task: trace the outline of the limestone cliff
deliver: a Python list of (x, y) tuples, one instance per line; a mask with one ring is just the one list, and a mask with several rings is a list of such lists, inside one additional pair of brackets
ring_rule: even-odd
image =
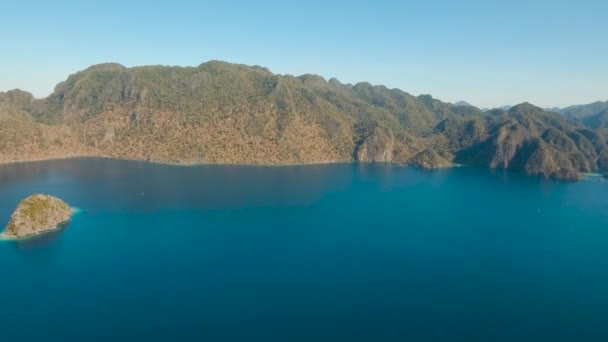
[(409, 160), (410, 165), (416, 166), (427, 169), (440, 168), (444, 168), (452, 166), (452, 163), (441, 156), (438, 153), (431, 149), (425, 149), (419, 153)]
[(391, 162), (393, 159), (394, 137), (391, 131), (386, 132), (377, 128), (357, 146), (355, 154), (357, 161), (368, 162)]

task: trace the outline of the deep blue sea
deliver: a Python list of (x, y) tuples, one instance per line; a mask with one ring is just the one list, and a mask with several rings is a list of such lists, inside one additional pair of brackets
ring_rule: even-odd
[(573, 183), (546, 180), (510, 172), (467, 167), (431, 171), (381, 164), (347, 164), (277, 167), (243, 166), (175, 166), (105, 159), (75, 159), (0, 165), (0, 226), (4, 226), (20, 200), (38, 191), (54, 195), (83, 210), (64, 229), (23, 241), (0, 241), (0, 341), (515, 341), (608, 341), (608, 184), (595, 177)]

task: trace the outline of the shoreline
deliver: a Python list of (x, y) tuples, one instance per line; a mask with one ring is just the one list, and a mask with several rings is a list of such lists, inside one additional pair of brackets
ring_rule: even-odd
[(582, 173), (581, 171), (581, 177), (584, 178), (593, 178), (604, 177), (604, 174), (600, 172), (588, 172)]
[(66, 160), (94, 158), (114, 160), (142, 162), (159, 165), (178, 166), (182, 166), (186, 167), (193, 166), (209, 166), (213, 165), (226, 166), (251, 166), (272, 167), (295, 166), (320, 165), (345, 164), (383, 164), (418, 168), (428, 170), (437, 170), (461, 167), (474, 165), (452, 163), (448, 166), (442, 167), (426, 168), (409, 164), (405, 162), (364, 162), (353, 160), (327, 160), (312, 162), (288, 163), (266, 163), (212, 162), (173, 162), (121, 157), (102, 155), (74, 155), (70, 156), (51, 157), (35, 158), (23, 160), (4, 161), (0, 160), (0, 165), (22, 164), (36, 162)]
[[(2, 232), (0, 232), (0, 242), (3, 241), (15, 241), (20, 239), (22, 238), (11, 236), (9, 236), (4, 233), (4, 231)], [(34, 236), (38, 235), (36, 234), (37, 235), (32, 235)]]
[[(292, 166), (317, 165), (344, 164), (350, 164), (359, 163), (359, 162), (352, 160), (323, 161), (313, 162), (291, 163), (243, 163), (221, 162), (168, 162), (152, 160), (133, 158), (120, 157), (101, 155), (76, 155), (72, 156), (51, 157), (35, 158), (23, 160), (0, 161), (0, 165), (22, 164), (27, 163), (48, 161), (65, 160), (94, 158), (127, 161), (145, 162), (146, 163), (161, 165), (180, 166), (193, 166), (214, 165), (237, 166), (267, 166), (271, 167)], [(377, 163), (394, 164), (400, 164), (407, 165), (403, 163), (379, 162)]]
[[(53, 161), (83, 159), (102, 159), (126, 161), (141, 162), (159, 165), (185, 167), (208, 166), (247, 166), (270, 167), (303, 166), (342, 164), (383, 164), (404, 167), (411, 167), (423, 170), (438, 170), (465, 167), (479, 167), (490, 170), (504, 170), (514, 172), (519, 172), (528, 176), (535, 177), (540, 175), (526, 173), (522, 171), (518, 170), (499, 168), (492, 168), (480, 165), (452, 163), (448, 166), (431, 168), (426, 168), (402, 162), (363, 162), (352, 160), (320, 161), (316, 162), (288, 163), (243, 163), (221, 162), (168, 162), (152, 160), (101, 155), (92, 155), (85, 154), (78, 155), (55, 157), (34, 158), (25, 160), (5, 161), (0, 161), (0, 165), (23, 164), (35, 162)], [(604, 177), (604, 173), (598, 170), (597, 172), (579, 172), (580, 178), (573, 181), (578, 181), (594, 178), (599, 178)], [(571, 179), (552, 178), (563, 181), (572, 181)], [(542, 177), (549, 179), (553, 177)]]
[(82, 159), (103, 159), (125, 161), (141, 162), (160, 165), (186, 167), (207, 166), (247, 166), (270, 167), (303, 166), (325, 165), (342, 164), (382, 164), (406, 167), (412, 167), (427, 170), (437, 170), (461, 167), (470, 165), (453, 163), (449, 166), (445, 167), (427, 168), (420, 167), (402, 162), (363, 162), (352, 160), (320, 161), (316, 162), (288, 163), (243, 163), (221, 162), (168, 162), (131, 158), (116, 157), (110, 156), (88, 155), (80, 155), (78, 156), (52, 157), (13, 161), (0, 161), (0, 165), (22, 164), (35, 162), (67, 160)]

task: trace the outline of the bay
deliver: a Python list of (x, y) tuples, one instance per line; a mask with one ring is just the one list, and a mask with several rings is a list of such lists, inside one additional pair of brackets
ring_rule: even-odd
[(547, 180), (506, 171), (467, 167), (428, 171), (386, 164), (343, 164), (276, 167), (215, 165), (177, 166), (107, 159), (86, 158), (0, 165), (0, 225), (6, 224), (19, 201), (35, 192), (56, 195), (81, 210), (66, 228), (30, 239), (0, 242), (0, 335), (3, 341), (132, 340), (286, 341), (521, 340), (607, 340), (608, 332), (608, 185), (595, 176), (576, 183)]

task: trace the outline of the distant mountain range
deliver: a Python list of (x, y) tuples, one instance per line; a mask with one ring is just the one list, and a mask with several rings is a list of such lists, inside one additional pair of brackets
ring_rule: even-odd
[[(584, 105), (575, 105), (563, 108), (556, 107), (550, 108), (544, 108), (545, 111), (558, 113), (573, 121), (582, 123), (591, 128), (608, 128), (608, 101), (602, 102), (602, 100)], [(481, 111), (486, 112), (495, 109), (509, 110), (512, 106), (507, 105), (502, 107), (490, 108), (482, 108)], [(460, 101), (453, 104), (456, 106), (468, 106), (475, 107), (465, 101)]]
[(603, 102), (599, 101), (585, 105), (576, 105), (564, 108), (554, 108), (549, 110), (559, 113), (572, 120), (579, 121), (592, 128), (608, 128), (608, 101)]
[(66, 81), (58, 84), (51, 96), (37, 100), (29, 93), (19, 90), (0, 93), (0, 161), (4, 162), (78, 156), (102, 156), (173, 163), (301, 164), (357, 161), (401, 163), (429, 168), (446, 167), (456, 163), (517, 170), (530, 174), (574, 180), (583, 172), (608, 170), (608, 150), (605, 111), (572, 109), (560, 115), (526, 103), (503, 109), (481, 110), (466, 103), (448, 104), (427, 95), (413, 96), (400, 90), (362, 83), (351, 85), (313, 75), (294, 76), (273, 74), (267, 68), (212, 61), (193, 67), (146, 66), (126, 68), (118, 64), (100, 64), (69, 76)]
[(474, 106), (465, 101), (459, 101), (455, 103), (454, 102), (454, 106), (465, 106), (474, 107)]

